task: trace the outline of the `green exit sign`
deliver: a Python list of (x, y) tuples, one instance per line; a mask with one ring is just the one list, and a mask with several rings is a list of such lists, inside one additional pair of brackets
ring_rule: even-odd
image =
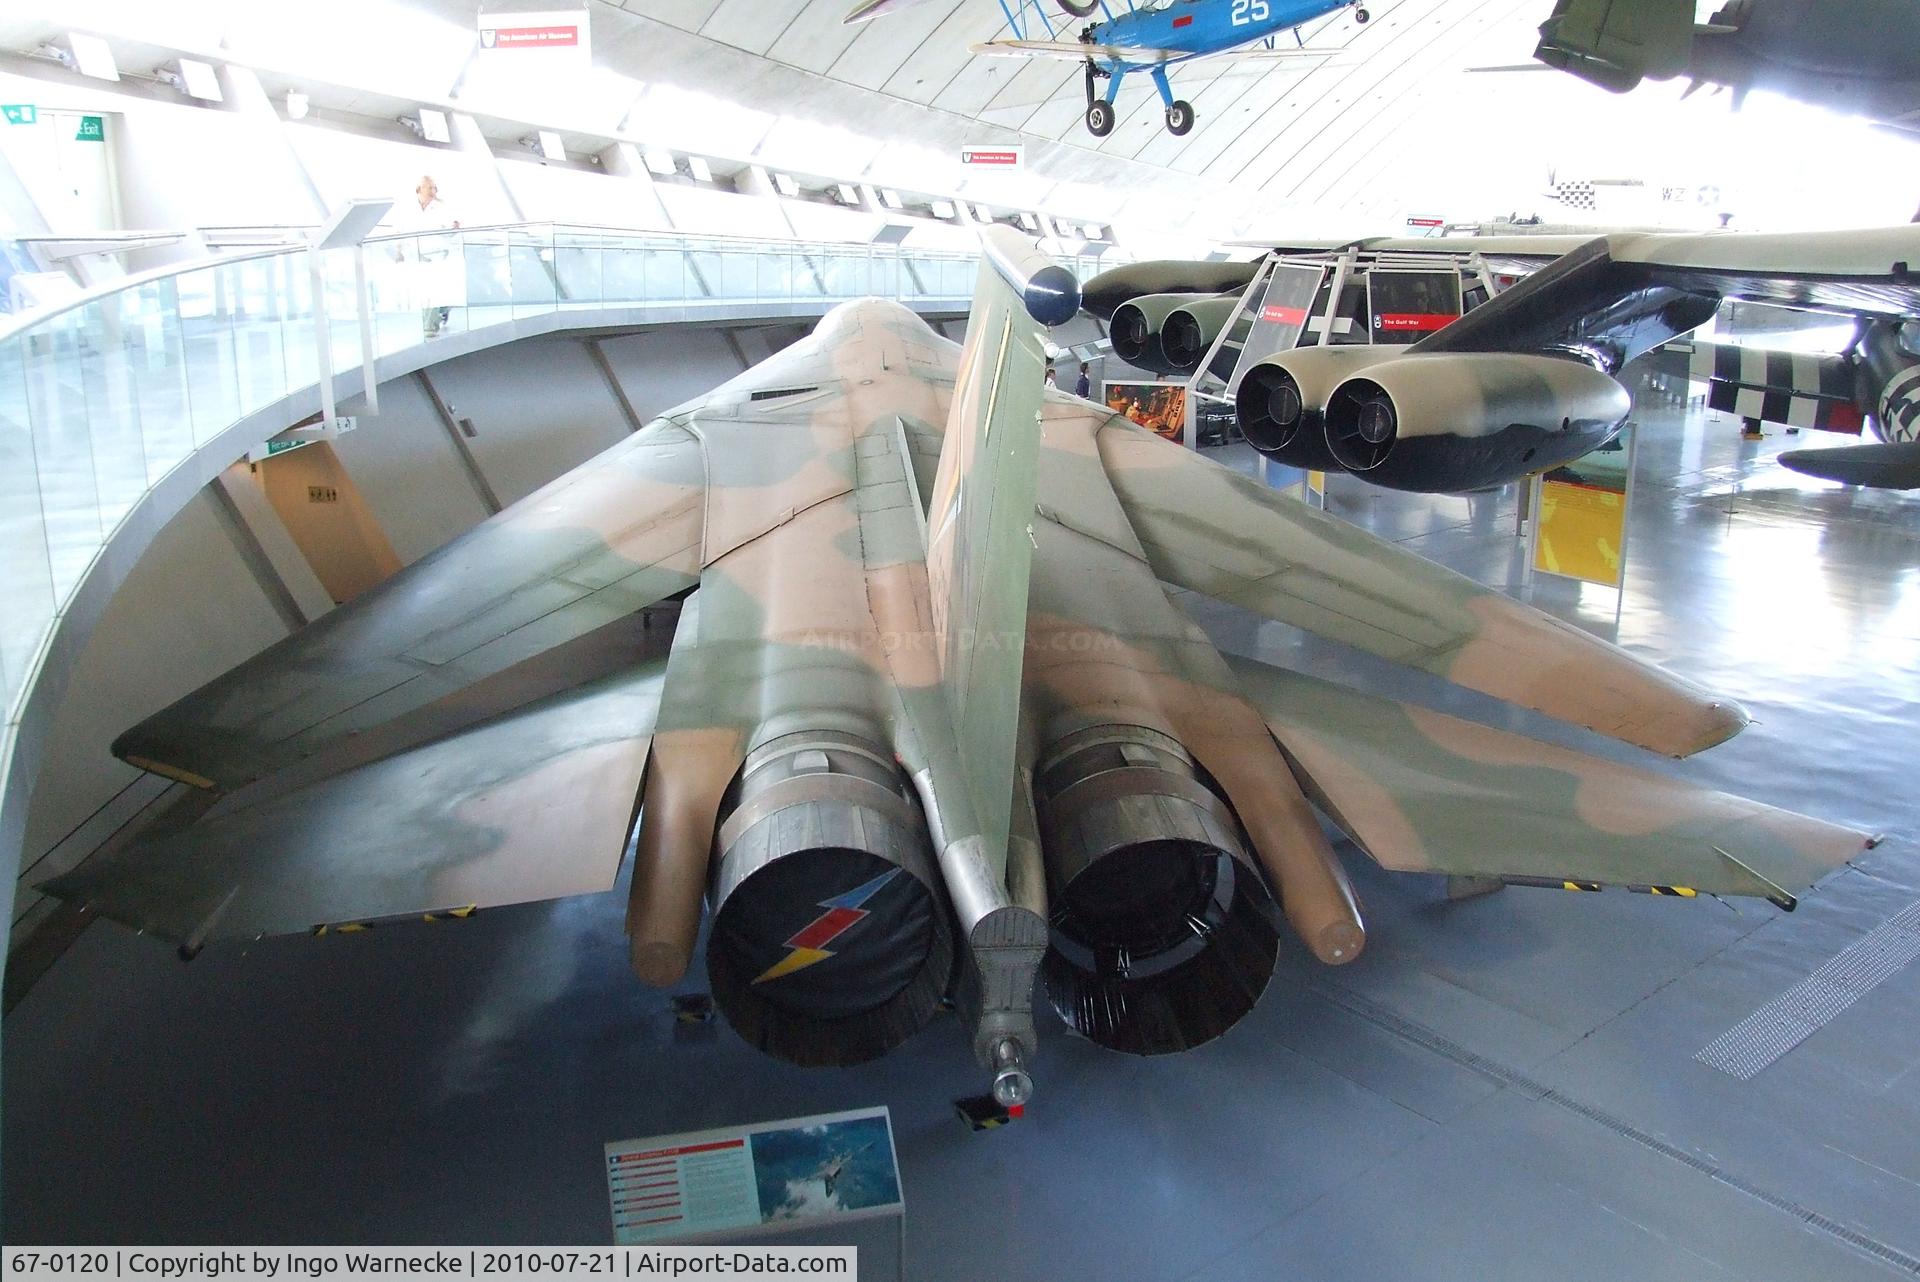
[(104, 142), (104, 117), (95, 115), (81, 116), (79, 126), (75, 137), (77, 141)]
[(0, 104), (0, 114), (3, 114), (7, 123), (13, 125), (31, 125), (37, 123), (37, 107), (31, 104)]

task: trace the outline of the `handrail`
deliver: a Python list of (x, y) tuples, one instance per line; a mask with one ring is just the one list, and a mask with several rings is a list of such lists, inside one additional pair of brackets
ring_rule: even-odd
[[(114, 572), (135, 550), (114, 542), (132, 519), (147, 530), (204, 480), (205, 466), (226, 464), (312, 409), (290, 411), (315, 399), (329, 413), (333, 393), (376, 387), (379, 376), (527, 334), (575, 327), (755, 315), (809, 316), (845, 299), (876, 294), (924, 305), (958, 305), (972, 293), (974, 254), (893, 245), (602, 227), (589, 223), (541, 222), (387, 234), (368, 241), (375, 253), (278, 245), (172, 264), (108, 282), (0, 329), (0, 729), (0, 780), (7, 775), (6, 731), (18, 726), (55, 637), (71, 638), (67, 615), (77, 598), (91, 611), (110, 578), (94, 572), (108, 548)], [(1064, 260), (1083, 279), (1101, 267), (1099, 258)]]
[[(369, 236), (363, 243), (368, 245), (442, 235), (521, 230), (536, 226), (636, 238), (656, 238), (667, 241), (732, 242), (742, 247), (805, 246), (844, 251), (877, 251), (958, 261), (977, 257), (965, 251), (913, 248), (864, 242), (788, 239), (723, 232), (705, 233), (625, 227), (608, 224), (542, 221), (484, 224), (429, 231), (398, 231)], [(165, 278), (261, 258), (306, 252), (306, 245), (281, 243), (222, 254), (213, 254), (179, 263), (171, 263), (89, 286), (51, 306), (26, 312), (0, 323), (0, 343), (65, 312), (119, 292)], [(41, 239), (85, 239), (51, 237)]]

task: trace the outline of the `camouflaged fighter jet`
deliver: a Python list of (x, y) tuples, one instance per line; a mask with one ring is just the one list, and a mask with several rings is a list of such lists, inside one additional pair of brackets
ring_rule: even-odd
[[(1318, 259), (1292, 256), (1265, 276), (1257, 264), (1156, 262), (1124, 265), (1086, 283), (1086, 308), (1108, 324), (1115, 351), (1131, 363), (1182, 376), (1207, 368), (1227, 385), (1241, 430), (1251, 446), (1289, 467), (1351, 472), (1385, 488), (1452, 493), (1495, 485), (1570, 462), (1613, 439), (1630, 414), (1629, 396), (1615, 378), (1629, 362), (1705, 324), (1728, 298), (1858, 318), (1856, 341), (1837, 356), (1749, 360), (1746, 374), (1708, 375), (1742, 416), (1860, 432), (1865, 426), (1881, 444), (1783, 454), (1787, 466), (1852, 483), (1912, 488), (1920, 480), (1920, 273), (1920, 224), (1892, 228), (1819, 233), (1618, 233), (1582, 240), (1558, 236), (1359, 241)], [(1439, 283), (1432, 302), (1382, 306), (1379, 284)], [(1495, 293), (1498, 278), (1525, 277)]]
[[(1763, 896), (1781, 902), (1862, 847), (1855, 832), (1271, 666), (1224, 658), (1168, 594), (1185, 588), (1657, 753), (1683, 757), (1728, 738), (1748, 721), (1742, 710), (1605, 642), (1168, 443), (1099, 406), (1043, 387), (1042, 328), (1075, 312), (1075, 282), (1016, 236), (990, 230), (963, 348), (890, 301), (841, 305), (806, 339), (647, 428), (121, 736), (114, 751), (131, 763), (217, 794), (203, 816), (47, 887), (192, 950), (211, 942), (607, 890), (633, 849), (627, 928), (637, 977), (667, 987), (688, 972), (705, 910), (707, 982), (735, 1030), (765, 1051), (803, 1065), (849, 1064), (882, 1054), (925, 1024), (950, 994), (1003, 1104), (1028, 1096), (1035, 981), (1074, 1031), (1123, 1052), (1175, 1052), (1217, 1036), (1250, 1010), (1272, 974), (1282, 928), (1328, 965), (1352, 962), (1366, 942), (1361, 908), (1315, 808), (1387, 868), (1583, 889)], [(686, 602), (662, 658), (632, 621), (679, 594)]]

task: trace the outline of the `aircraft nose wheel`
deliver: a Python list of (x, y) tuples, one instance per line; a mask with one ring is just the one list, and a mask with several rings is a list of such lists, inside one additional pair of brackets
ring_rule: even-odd
[(1115, 123), (1115, 114), (1113, 106), (1103, 100), (1096, 100), (1088, 106), (1085, 117), (1087, 128), (1095, 137), (1106, 137), (1112, 130)]
[(1167, 109), (1165, 115), (1167, 128), (1171, 134), (1178, 136), (1187, 134), (1193, 126), (1195, 119), (1194, 110), (1190, 103), (1183, 100), (1176, 100)]

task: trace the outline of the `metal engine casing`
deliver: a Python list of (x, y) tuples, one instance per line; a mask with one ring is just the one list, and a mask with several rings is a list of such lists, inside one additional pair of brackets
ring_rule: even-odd
[(1232, 809), (1198, 776), (1191, 756), (1175, 739), (1141, 726), (1106, 725), (1081, 731), (1056, 744), (1036, 770), (1036, 794), (1049, 888), (1051, 941), (1041, 970), (1049, 999), (1069, 1026), (1102, 1046), (1141, 1055), (1182, 1051), (1220, 1035), (1251, 1010), (1270, 978), (1279, 946), (1274, 900), (1247, 849)]
[(878, 1058), (930, 1020), (952, 981), (955, 951), (950, 905), (931, 858), (929, 838), (916, 798), (890, 756), (856, 737), (833, 731), (782, 735), (750, 752), (722, 809), (709, 890), (711, 921), (706, 958), (715, 999), (730, 1023), (746, 1040), (769, 1053), (801, 1065), (846, 1065)]

